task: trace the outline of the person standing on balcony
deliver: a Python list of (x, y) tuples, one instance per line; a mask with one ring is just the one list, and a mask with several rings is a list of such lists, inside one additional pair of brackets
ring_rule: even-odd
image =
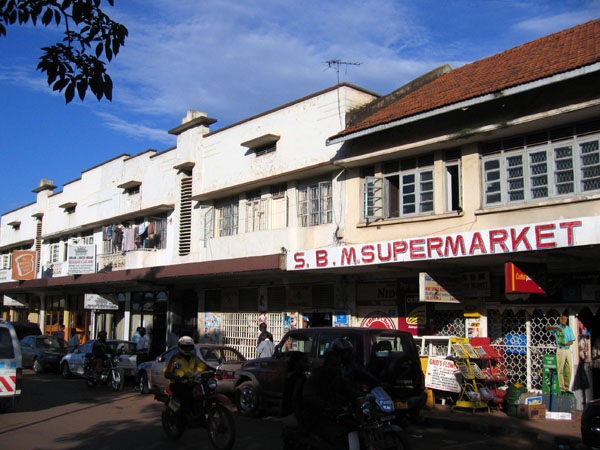
[(573, 372), (573, 362), (570, 347), (574, 343), (575, 339), (573, 331), (567, 324), (567, 315), (562, 315), (560, 319), (560, 323), (556, 325), (547, 326), (546, 329), (554, 334), (557, 346), (556, 354), (557, 360), (557, 372), (561, 394), (571, 393), (570, 388), (572, 372)]

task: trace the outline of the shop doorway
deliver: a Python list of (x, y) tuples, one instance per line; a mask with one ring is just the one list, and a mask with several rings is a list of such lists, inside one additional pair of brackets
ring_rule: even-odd
[(332, 319), (333, 315), (332, 312), (307, 312), (303, 314), (304, 318), (304, 323), (305, 327), (332, 327)]

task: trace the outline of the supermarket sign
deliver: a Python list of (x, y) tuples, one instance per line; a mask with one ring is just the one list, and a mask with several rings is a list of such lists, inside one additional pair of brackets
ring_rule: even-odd
[(575, 219), (546, 222), (443, 235), (436, 235), (327, 248), (313, 249), (289, 252), (287, 256), (287, 270), (297, 270), (339, 268), (414, 261), (435, 260), (473, 256), (506, 254), (599, 244), (600, 240), (600, 217), (587, 217)]

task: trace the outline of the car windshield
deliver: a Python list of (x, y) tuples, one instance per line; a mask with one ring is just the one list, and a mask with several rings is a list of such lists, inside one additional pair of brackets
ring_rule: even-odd
[(52, 337), (46, 337), (42, 338), (36, 338), (36, 347), (43, 349), (65, 349), (67, 346), (66, 341)]

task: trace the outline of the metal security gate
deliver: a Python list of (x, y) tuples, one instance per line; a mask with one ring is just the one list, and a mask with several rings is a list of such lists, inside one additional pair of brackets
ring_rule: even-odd
[(560, 313), (554, 309), (544, 312), (540, 310), (496, 309), (488, 309), (488, 334), (492, 344), (500, 355), (500, 363), (504, 372), (508, 379), (508, 385), (519, 382), (531, 390), (541, 391), (542, 383), (543, 355), (555, 353), (555, 344), (553, 335), (545, 327), (559, 323)]
[[(243, 313), (214, 313), (219, 315), (221, 320), (220, 330), (223, 344), (231, 346), (235, 348), (247, 358), (251, 359), (256, 357), (256, 345), (259, 334), (258, 326), (260, 317), (264, 314), (245, 312)], [(283, 320), (284, 314), (280, 312), (276, 313), (265, 313), (268, 330), (272, 333), (275, 345), (280, 341), (284, 333)]]

